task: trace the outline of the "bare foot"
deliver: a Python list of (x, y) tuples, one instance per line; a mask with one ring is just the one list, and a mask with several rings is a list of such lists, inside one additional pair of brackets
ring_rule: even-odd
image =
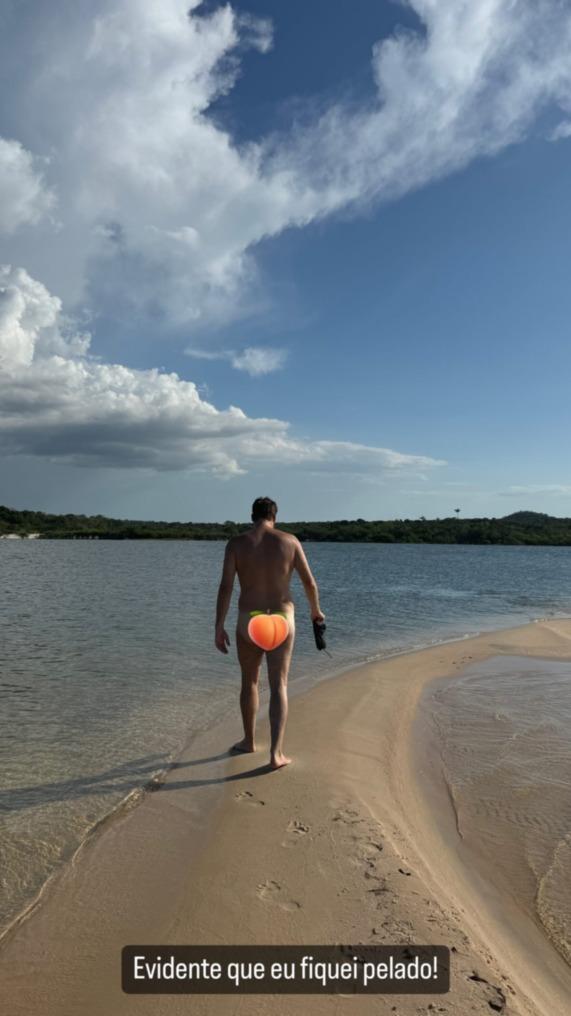
[(283, 767), (291, 763), (292, 759), (286, 756), (281, 752), (271, 757), (270, 763), (270, 767), (275, 770)]
[(254, 743), (247, 741), (245, 738), (233, 745), (230, 750), (231, 752), (240, 753), (252, 753), (256, 751), (256, 748)]

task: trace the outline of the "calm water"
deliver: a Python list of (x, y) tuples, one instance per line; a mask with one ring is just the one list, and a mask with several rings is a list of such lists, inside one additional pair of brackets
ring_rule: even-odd
[(444, 774), (455, 809), (459, 833), (488, 878), (511, 895), (541, 926), (566, 960), (571, 964), (571, 662), (505, 656), (469, 666), (458, 678), (429, 695), (428, 708), (437, 732)]
[[(94, 824), (166, 765), (193, 736), (236, 709), (237, 671), (234, 653), (235, 602), (228, 621), (233, 653), (226, 658), (213, 649), (213, 610), (223, 551), (223, 543), (147, 541), (0, 541), (0, 876), (1, 882), (0, 927), (13, 919), (49, 876), (74, 850)], [(296, 578), (293, 590), (297, 608), (297, 636), (291, 679), (321, 679), (350, 665), (393, 652), (488, 629), (518, 625), (537, 617), (571, 615), (571, 548), (546, 548), (331, 544), (304, 545), (320, 585), (332, 659), (315, 650), (304, 596)]]

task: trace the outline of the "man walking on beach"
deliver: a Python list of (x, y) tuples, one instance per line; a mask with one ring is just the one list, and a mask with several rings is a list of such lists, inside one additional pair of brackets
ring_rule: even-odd
[[(259, 702), (258, 685), (262, 658), (266, 651), (270, 698), (269, 715), (271, 736), (270, 764), (275, 770), (292, 762), (283, 752), (283, 742), (288, 710), (287, 689), (288, 674), (295, 636), (294, 604), (291, 598), (289, 584), (294, 569), (299, 573), (309, 603), (312, 620), (325, 620), (319, 605), (319, 591), (300, 542), (294, 535), (275, 529), (277, 506), (269, 497), (255, 499), (252, 508), (252, 528), (228, 541), (225, 552), (222, 576), (218, 593), (215, 632), (215, 646), (225, 654), (230, 641), (224, 625), (232, 594), (234, 579), (237, 572), (240, 585), (236, 634), (237, 652), (242, 674), (240, 702), (245, 737), (233, 747), (235, 751), (255, 752), (255, 725)], [(287, 635), (276, 648), (265, 650), (252, 639), (250, 625), (253, 614), (285, 615)]]

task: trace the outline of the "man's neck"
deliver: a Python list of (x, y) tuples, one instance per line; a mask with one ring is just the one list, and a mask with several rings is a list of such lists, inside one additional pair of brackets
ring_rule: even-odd
[(255, 529), (263, 529), (261, 528), (273, 529), (275, 525), (274, 521), (263, 519), (254, 521), (253, 525)]

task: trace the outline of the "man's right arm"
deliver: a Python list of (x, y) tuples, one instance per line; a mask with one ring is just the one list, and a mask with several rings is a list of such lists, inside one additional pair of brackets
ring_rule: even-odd
[(312, 620), (324, 620), (324, 615), (321, 610), (319, 603), (319, 590), (300, 542), (294, 536), (295, 544), (294, 568), (298, 572), (306, 594), (309, 603)]

